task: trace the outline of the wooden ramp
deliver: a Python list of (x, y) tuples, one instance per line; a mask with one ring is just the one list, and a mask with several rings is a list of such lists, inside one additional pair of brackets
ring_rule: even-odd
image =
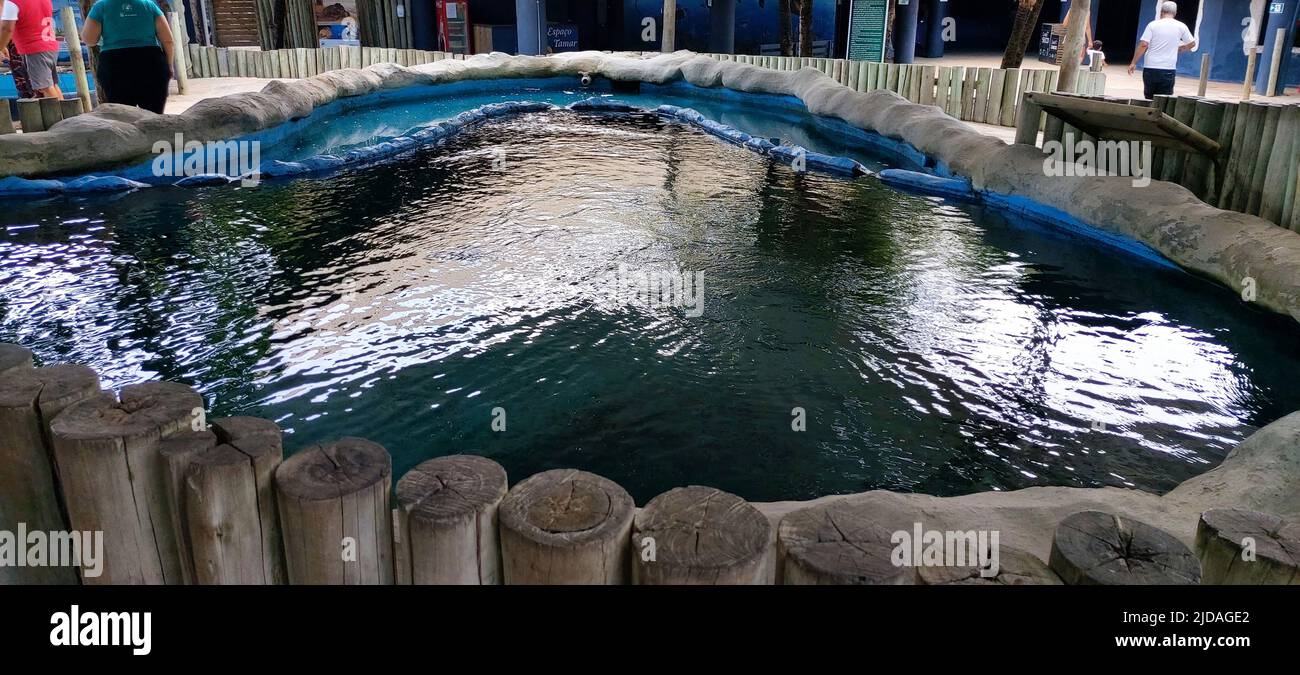
[(1149, 104), (1145, 105), (1134, 104), (1122, 99), (1098, 99), (1058, 93), (1028, 92), (1025, 96), (1017, 129), (1016, 143), (1036, 145), (1039, 128), (1039, 113), (1044, 113), (1099, 140), (1130, 141), (1147, 141), (1157, 147), (1203, 155), (1217, 161), (1221, 148), (1218, 142)]

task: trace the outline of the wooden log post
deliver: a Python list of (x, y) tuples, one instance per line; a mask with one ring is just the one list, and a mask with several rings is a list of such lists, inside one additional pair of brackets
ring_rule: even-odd
[(1207, 95), (1209, 78), (1211, 67), (1211, 53), (1202, 54), (1197, 96), (1204, 97)]
[(124, 387), (119, 403), (111, 394), (97, 394), (64, 410), (51, 424), (54, 455), (71, 525), (74, 530), (103, 532), (103, 574), (85, 580), (88, 584), (178, 584), (183, 582), (182, 560), (171, 519), (164, 467), (159, 451), (160, 440), (191, 428), (202, 415), (203, 399), (189, 387), (173, 383), (151, 382)]
[(1037, 146), (1038, 142), (1040, 119), (1043, 110), (1040, 105), (1030, 102), (1026, 97), (1022, 97), (1016, 124), (1016, 132), (1015, 143)]
[(1000, 105), (1000, 119), (996, 122), (1001, 126), (1013, 128), (1017, 126), (1016, 114), (1017, 93), (1019, 86), (1020, 69), (1009, 69), (1004, 71), (1004, 82), (1001, 94), (1002, 98)]
[(70, 55), (70, 59), (73, 69), (76, 92), (84, 110), (88, 111), (93, 109), (93, 101), (91, 97), (86, 67), (82, 53), (82, 47), (72, 7), (66, 6), (60, 10), (60, 17), (62, 24), (64, 38)]
[(6, 98), (0, 98), (0, 135), (4, 135), (16, 133), (16, 131), (10, 111), (10, 99)]
[(1281, 119), (1284, 106), (1271, 103), (1267, 105), (1258, 147), (1253, 159), (1254, 165), (1248, 190), (1248, 197), (1244, 212), (1253, 215), (1259, 215), (1263, 202), (1265, 185), (1269, 178), (1267, 173), (1274, 149), (1274, 142)]
[(207, 585), (222, 584), (240, 585), (265, 584), (255, 478), (249, 457), (231, 446), (223, 444), (198, 454), (189, 464), (184, 480), (185, 507), (195, 570), (194, 583)]
[(1066, 18), (1066, 35), (1060, 47), (1062, 57), (1056, 90), (1068, 93), (1074, 92), (1081, 66), (1081, 60), (1088, 47), (1086, 29), (1090, 23), (1092, 11), (1092, 0), (1074, 0), (1070, 4)]
[(404, 475), (397, 483), (394, 546), (398, 584), (496, 585), (501, 583), (501, 559), (498, 530), (498, 509), (507, 492), (508, 482), (505, 469), (491, 459), (467, 455), (454, 455), (425, 461)]
[(1219, 205), (1228, 181), (1228, 174), (1230, 170), (1230, 159), (1234, 152), (1234, 139), (1238, 125), (1238, 112), (1241, 105), (1230, 102), (1225, 104), (1223, 117), (1216, 139), (1220, 146), (1220, 151), (1214, 166), (1214, 184), (1209, 186), (1205, 200), (1210, 205)]
[[(1216, 173), (1216, 158), (1212, 158), (1200, 153), (1188, 154), (1184, 167), (1181, 183), (1201, 199), (1206, 199), (1208, 193), (1217, 180)], [(1191, 125), (1193, 129), (1209, 138), (1214, 139), (1218, 137), (1225, 112), (1224, 102), (1200, 99), (1196, 101)]]
[(1241, 100), (1243, 102), (1249, 101), (1253, 90), (1254, 81), (1258, 54), (1258, 45), (1250, 45), (1245, 76), (1242, 89)]
[(1000, 544), (997, 551), (998, 564), (996, 573), (992, 570), (983, 571), (977, 566), (923, 566), (918, 569), (918, 583), (925, 585), (1063, 585), (1061, 578), (1036, 556), (1024, 551)]
[(19, 120), (23, 133), (29, 133), (40, 132), (45, 130), (41, 108), (40, 99), (18, 99), (18, 106)]
[(39, 101), (42, 128), (48, 130), (63, 119), (62, 110), (60, 99), (53, 97), (42, 97)]
[(1201, 577), (1200, 564), (1190, 550), (1172, 535), (1144, 523), (1125, 517), (1097, 511), (1083, 511), (1068, 516), (1059, 523), (1054, 535), (1048, 565), (1068, 585), (1180, 585), (1199, 584)]
[(0, 376), (31, 370), (33, 366), (32, 353), (28, 350), (18, 345), (9, 343), (0, 343)]
[[(73, 365), (62, 365), (33, 369), (30, 352), (12, 345), (0, 345), (0, 498), (0, 529), (11, 530), (21, 524), (29, 532), (52, 532), (68, 530), (62, 506), (61, 493), (50, 453), (49, 422), (67, 408), (99, 392), (99, 377), (89, 368)], [(74, 568), (67, 566), (24, 566), (0, 565), (0, 584), (74, 584), (78, 577)]]
[(68, 119), (83, 114), (84, 110), (83, 103), (80, 98), (60, 100), (61, 112), (63, 119)]
[(185, 42), (186, 36), (181, 15), (176, 12), (168, 12), (168, 19), (173, 38), (173, 49), (175, 61), (173, 65), (178, 94), (183, 95), (187, 94), (189, 89), (188, 84), (187, 64)]
[(1049, 114), (1044, 127), (1043, 138), (1044, 145), (1052, 141), (1064, 143), (1069, 143), (1065, 137), (1066, 125), (1060, 118)]
[(1202, 583), (1217, 585), (1263, 585), (1300, 584), (1300, 523), (1288, 523), (1276, 516), (1253, 511), (1234, 509), (1213, 509), (1201, 515), (1196, 533), (1195, 546), (1202, 568)]
[(1287, 28), (1278, 28), (1275, 33), (1275, 37), (1269, 75), (1265, 92), (1265, 96), (1278, 96), (1278, 92), (1279, 82), (1278, 82), (1283, 53), (1290, 53), (1285, 47)]
[[(1180, 182), (1182, 178), (1188, 153), (1179, 151), (1165, 152), (1162, 164), (1162, 173), (1155, 178), (1170, 182)], [(1198, 99), (1194, 97), (1183, 96), (1174, 98), (1172, 102), (1173, 108), (1172, 112), (1166, 112), (1179, 121), (1189, 126), (1192, 125)]]
[(895, 565), (891, 556), (896, 545), (890, 541), (895, 530), (873, 521), (870, 513), (841, 500), (827, 504), (804, 508), (786, 515), (779, 524), (777, 540), (780, 584), (789, 585), (908, 585), (917, 583), (916, 567)]
[(635, 506), (633, 500), (623, 488), (603, 477), (577, 470), (550, 470), (531, 476), (510, 490), (500, 506), (500, 529), (504, 583), (516, 585), (617, 585), (629, 582), (630, 535)]
[(273, 422), (252, 417), (237, 417), (213, 421), (214, 439), (220, 444), (192, 453), (184, 471), (182, 510), (185, 518), (185, 534), (190, 542), (194, 567), (194, 584), (283, 584), (286, 580), (282, 540), (275, 500), (273, 476), (283, 457), (281, 431)]
[(360, 438), (343, 438), (335, 442), (304, 449), (281, 463), (275, 472), (276, 499), (280, 514), (289, 583), (297, 585), (312, 584), (387, 585), (393, 582), (391, 515), (389, 504), (392, 464), (390, 455), (381, 445)]
[(1272, 139), (1269, 161), (1265, 169), (1265, 178), (1261, 192), (1259, 217), (1281, 226), (1288, 187), (1294, 184), (1291, 179), (1293, 166), (1296, 159), (1292, 152), (1297, 137), (1300, 133), (1300, 106), (1288, 105), (1282, 108), (1275, 133)]
[(637, 585), (755, 585), (772, 584), (774, 580), (773, 528), (768, 518), (740, 497), (713, 488), (692, 486), (673, 489), (652, 499), (634, 518), (632, 533), (632, 580)]
[(197, 431), (186, 430), (160, 440), (158, 452), (163, 468), (165, 488), (168, 496), (170, 521), (174, 537), (178, 544), (181, 559), (182, 583), (189, 586), (195, 584), (192, 540), (189, 533), (188, 518), (185, 507), (185, 475), (193, 459), (199, 454), (217, 446), (216, 434), (207, 429)]
[(661, 51), (664, 53), (672, 53), (675, 49), (676, 0), (663, 0), (663, 5), (662, 26), (660, 27), (661, 43)]
[(1240, 103), (1238, 115), (1241, 129), (1240, 135), (1234, 130), (1234, 156), (1229, 159), (1229, 183), (1221, 203), (1221, 208), (1242, 212), (1246, 210), (1248, 204), (1256, 157), (1268, 111), (1272, 104), (1258, 102)]

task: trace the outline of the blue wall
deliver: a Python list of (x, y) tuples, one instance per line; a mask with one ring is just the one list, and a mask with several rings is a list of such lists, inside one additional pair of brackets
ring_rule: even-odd
[[(1244, 78), (1248, 56), (1244, 50), (1244, 37), (1247, 27), (1244, 23), (1251, 14), (1251, 0), (1181, 0), (1180, 7), (1200, 5), (1199, 30), (1199, 44), (1196, 51), (1180, 54), (1178, 72), (1180, 76), (1199, 77), (1202, 54), (1209, 52), (1212, 56), (1211, 80), (1240, 83)], [(1300, 57), (1291, 55), (1290, 50), (1294, 37), (1293, 17), (1287, 15), (1286, 25), (1290, 34), (1282, 64), (1283, 80), (1286, 86), (1300, 85)], [(1143, 0), (1137, 38), (1155, 15), (1157, 0)], [(1260, 34), (1260, 44), (1271, 44), (1275, 30), (1280, 26), (1275, 22), (1264, 26)], [(1256, 66), (1258, 72), (1269, 68), (1268, 56), (1262, 55)], [(1268, 1), (1255, 0), (1255, 4), (1267, 11)], [(1197, 26), (1189, 23), (1189, 27), (1195, 34)]]
[[(742, 54), (758, 54), (762, 44), (780, 43), (778, 0), (738, 0), (736, 6), (735, 51)], [(624, 48), (630, 50), (653, 51), (660, 49), (663, 0), (624, 0)], [(709, 47), (710, 17), (706, 0), (677, 0), (678, 14), (675, 43), (676, 48), (707, 52)], [(835, 36), (836, 0), (814, 0), (813, 32), (815, 41), (831, 40), (833, 46), (839, 36)], [(642, 21), (647, 16), (654, 17), (657, 23), (656, 41), (648, 43), (641, 41)], [(798, 23), (795, 19), (792, 24), (792, 40), (798, 41)]]

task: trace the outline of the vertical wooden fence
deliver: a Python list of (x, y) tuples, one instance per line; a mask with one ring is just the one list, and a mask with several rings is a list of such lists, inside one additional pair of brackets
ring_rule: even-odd
[[(890, 90), (915, 103), (940, 107), (951, 116), (965, 121), (1011, 127), (1016, 125), (1017, 113), (1024, 93), (1031, 91), (1057, 91), (1058, 71), (1054, 69), (1005, 69), (925, 64), (893, 64), (850, 61), (843, 59), (722, 54), (708, 54), (711, 58), (736, 62), (785, 71), (798, 70), (807, 67), (816, 68), (856, 91)], [(1106, 80), (1105, 73), (1081, 72), (1069, 92), (1090, 95), (1104, 95)]]

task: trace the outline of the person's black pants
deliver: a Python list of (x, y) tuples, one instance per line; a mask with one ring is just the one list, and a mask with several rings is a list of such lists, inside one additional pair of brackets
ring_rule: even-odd
[(1143, 72), (1144, 98), (1151, 100), (1157, 95), (1172, 95), (1174, 91), (1174, 86), (1176, 79), (1176, 70), (1144, 68)]
[(159, 114), (163, 113), (169, 90), (170, 72), (165, 53), (161, 47), (153, 46), (103, 50), (98, 58), (97, 86), (102, 87), (107, 102), (139, 107)]

